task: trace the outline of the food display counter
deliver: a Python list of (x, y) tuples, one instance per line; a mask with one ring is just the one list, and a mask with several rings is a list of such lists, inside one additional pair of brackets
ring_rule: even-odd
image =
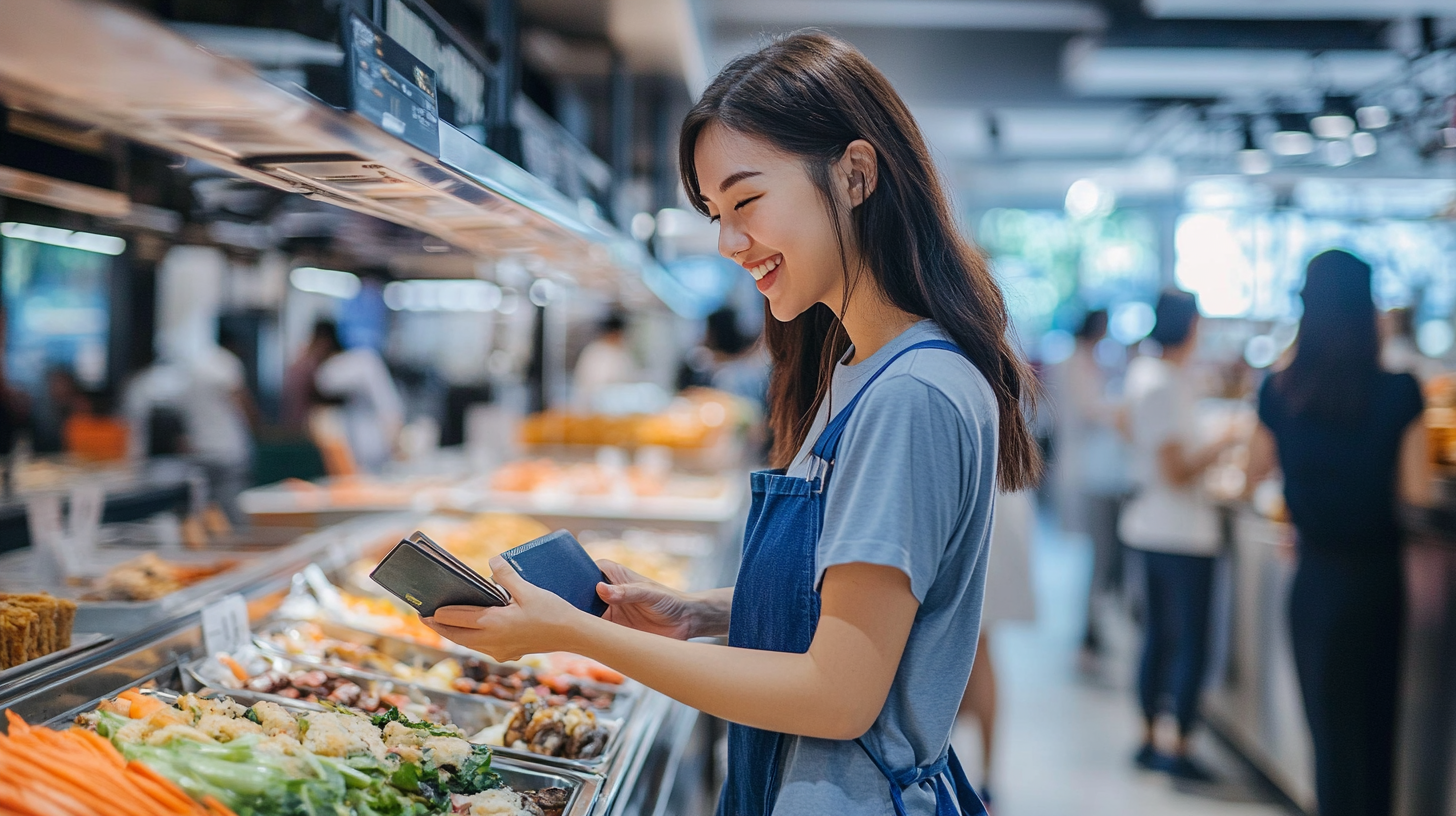
[[(584, 658), (565, 655), (532, 656), (519, 663), (503, 664), (440, 639), (368, 581), (367, 572), (387, 548), (416, 528), (429, 531), (467, 563), (476, 564), (547, 529), (537, 520), (497, 513), (475, 515), (410, 512), (364, 515), (299, 537), (243, 568), (229, 570), (174, 597), (163, 614), (118, 619), (102, 643), (16, 673), (0, 684), (0, 706), (30, 724), (61, 727), (78, 718), (130, 755), (148, 756), (148, 728), (168, 727), (211, 734), (223, 759), (241, 761), (282, 732), (268, 723), (292, 722), (301, 746), (285, 749), (327, 769), (349, 760), (339, 797), (415, 790), (414, 801), (436, 795), (436, 812), (477, 812), (574, 816), (665, 813), (712, 795), (714, 729), (696, 712)], [(731, 565), (714, 535), (643, 530), (606, 533), (576, 524), (572, 529), (595, 554), (605, 553), (644, 573), (688, 588), (716, 583)], [(374, 760), (353, 751), (334, 755), (322, 729), (338, 726), (374, 747)], [(426, 775), (438, 772), (445, 788), (420, 787), (402, 770), (413, 758)], [(490, 758), (489, 765), (446, 764), (452, 752)], [(499, 773), (502, 793), (486, 795), (482, 773)], [(189, 745), (177, 756), (152, 759), (187, 766)], [(246, 610), (245, 619), (228, 626), (228, 609)], [(152, 716), (184, 718), (180, 724), (152, 722)], [(177, 770), (182, 786), (204, 784)], [(217, 705), (225, 721), (203, 719)]]
[[(1229, 634), (1226, 659), (1213, 661), (1218, 670), (1209, 683), (1203, 706), (1207, 720), (1292, 801), (1308, 812), (1314, 812), (1313, 755), (1290, 644), (1288, 617), (1289, 592), (1296, 566), (1292, 551), (1288, 549), (1289, 527), (1242, 505), (1234, 507), (1226, 556), (1228, 585), (1215, 615)], [(1450, 784), (1456, 764), (1456, 483), (1444, 479), (1440, 486), (1441, 503), (1433, 509), (1406, 508), (1402, 513), (1407, 531), (1405, 551), (1407, 606), (1397, 741), (1396, 815), (1403, 816), (1449, 816), (1456, 811), (1456, 798)]]

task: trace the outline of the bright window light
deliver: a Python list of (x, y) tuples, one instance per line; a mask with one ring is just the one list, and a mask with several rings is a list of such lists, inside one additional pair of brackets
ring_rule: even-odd
[(119, 255), (125, 250), (126, 241), (120, 237), (73, 231), (24, 223), (6, 222), (0, 224), (0, 235), (13, 238), (63, 247), (78, 249), (113, 256)]
[(359, 277), (349, 272), (311, 267), (300, 267), (292, 270), (289, 277), (290, 283), (296, 288), (301, 291), (319, 294), (344, 300), (352, 300), (359, 292), (362, 286)]
[(1180, 288), (1196, 295), (1200, 312), (1207, 317), (1233, 317), (1246, 315), (1254, 305), (1254, 270), (1227, 218), (1215, 213), (1194, 213), (1180, 218), (1175, 233), (1175, 281)]
[(434, 311), (482, 313), (496, 311), (503, 303), (502, 289), (494, 283), (478, 280), (407, 280), (391, 282), (384, 287), (383, 296), (386, 307), (395, 311), (425, 312)]

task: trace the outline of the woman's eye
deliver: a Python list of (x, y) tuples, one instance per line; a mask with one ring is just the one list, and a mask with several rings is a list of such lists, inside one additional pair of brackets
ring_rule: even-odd
[(720, 215), (709, 215), (708, 220), (712, 223), (718, 223), (720, 220)]
[(762, 196), (754, 196), (749, 198), (742, 201), (735, 205), (735, 210), (740, 210), (748, 204), (757, 200)]

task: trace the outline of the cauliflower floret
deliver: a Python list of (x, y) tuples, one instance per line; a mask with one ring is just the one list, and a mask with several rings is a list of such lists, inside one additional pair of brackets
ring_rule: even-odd
[(213, 699), (200, 697), (194, 694), (187, 694), (178, 699), (177, 707), (185, 711), (193, 712), (197, 721), (209, 715), (213, 715), (230, 718), (243, 718), (246, 713), (246, 708), (229, 698), (223, 698)]
[(386, 724), (383, 730), (383, 739), (386, 745), (391, 748), (402, 747), (422, 747), (426, 735), (422, 730), (411, 728), (397, 721), (391, 721)]
[(472, 756), (472, 746), (463, 739), (452, 737), (429, 737), (423, 742), (425, 750), (431, 752), (437, 766), (458, 769)]
[(308, 726), (302, 741), (303, 747), (323, 756), (344, 757), (354, 754), (367, 753), (383, 760), (387, 751), (377, 729), (366, 719), (356, 716), (328, 712), (307, 715)]
[(144, 740), (146, 744), (154, 746), (163, 746), (176, 739), (188, 739), (205, 743), (213, 743), (217, 741), (192, 726), (179, 723), (168, 725), (147, 735)]
[(152, 735), (174, 726), (190, 729), (192, 725), (190, 715), (175, 708), (162, 708), (142, 719), (130, 721), (119, 730), (118, 737), (121, 741), (129, 743), (150, 742)]
[(294, 716), (282, 707), (275, 703), (264, 701), (255, 704), (252, 709), (260, 722), (263, 731), (267, 736), (285, 735), (297, 742), (300, 735), (299, 725)]
[(213, 713), (202, 715), (196, 726), (197, 729), (222, 742), (229, 742), (245, 734), (263, 734), (262, 727), (248, 719), (235, 718)]
[(293, 735), (281, 734), (271, 735), (259, 742), (255, 748), (260, 752), (278, 755), (297, 756), (304, 750), (302, 745)]
[(472, 816), (530, 816), (531, 813), (521, 795), (511, 790), (498, 788), (464, 798), (469, 807), (468, 814)]

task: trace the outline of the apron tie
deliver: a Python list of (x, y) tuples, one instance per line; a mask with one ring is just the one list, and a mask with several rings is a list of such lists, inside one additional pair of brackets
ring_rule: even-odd
[[(868, 746), (862, 737), (855, 740), (885, 778), (891, 782), (890, 792), (897, 816), (908, 816), (903, 800), (903, 791), (917, 784), (932, 791), (936, 800), (936, 816), (982, 816), (988, 813), (970, 784), (951, 746), (938, 760), (926, 766), (897, 770), (886, 765)], [(954, 786), (954, 794), (945, 779), (947, 773), (951, 776)]]

